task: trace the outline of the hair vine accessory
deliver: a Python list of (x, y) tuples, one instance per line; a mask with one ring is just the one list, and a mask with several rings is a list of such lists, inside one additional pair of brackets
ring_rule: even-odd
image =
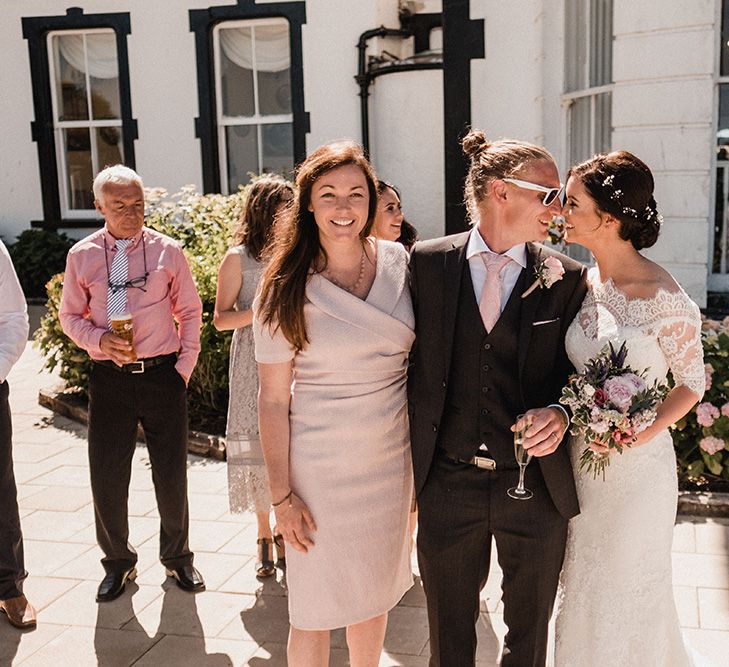
[[(610, 199), (620, 205), (623, 193), (622, 189), (614, 188), (615, 175), (608, 175), (602, 182), (602, 187), (613, 189), (610, 195)], [(656, 226), (660, 226), (663, 222), (663, 217), (652, 207), (648, 204), (643, 211), (643, 218)], [(639, 219), (639, 213), (635, 208), (627, 206), (621, 206), (621, 214), (629, 216), (637, 220)]]

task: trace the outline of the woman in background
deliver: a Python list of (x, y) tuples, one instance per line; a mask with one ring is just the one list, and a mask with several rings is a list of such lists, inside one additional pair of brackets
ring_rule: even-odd
[(409, 252), (417, 239), (417, 231), (414, 226), (405, 220), (402, 211), (401, 200), (399, 192), (395, 186), (380, 179), (377, 183), (378, 203), (377, 212), (372, 229), (372, 235), (379, 239), (400, 242)]
[(219, 330), (234, 330), (230, 351), (229, 378), (229, 402), (226, 435), (229, 504), (231, 513), (256, 512), (258, 528), (256, 575), (261, 578), (272, 576), (276, 572), (272, 554), (274, 541), (280, 565), (285, 563), (284, 546), (280, 535), (273, 536), (269, 518), (271, 501), (268, 480), (259, 440), (257, 407), (258, 377), (254, 354), (251, 307), (264, 266), (262, 256), (270, 235), (276, 215), (293, 199), (293, 188), (290, 182), (278, 177), (266, 176), (257, 180), (251, 185), (231, 247), (224, 257), (219, 270), (214, 317), (214, 325)]

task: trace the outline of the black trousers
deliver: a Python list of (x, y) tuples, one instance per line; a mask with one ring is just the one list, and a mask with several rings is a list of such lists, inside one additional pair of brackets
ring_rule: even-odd
[(17, 490), (13, 470), (12, 447), (12, 428), (9, 401), (9, 387), (7, 381), (0, 383), (0, 600), (6, 600), (22, 595), (22, 583), (27, 576), (24, 565), (24, 557), (22, 536), (17, 499)]
[(507, 496), (507, 489), (517, 484), (518, 469), (491, 471), (453, 462), (437, 454), (425, 485), (419, 496), (418, 560), (426, 597), (430, 631), (431, 667), (471, 667), (475, 664), (476, 644), (476, 624), (479, 614), (479, 594), (488, 577), (491, 553), (491, 537), (495, 538), (500, 566), (503, 571), (502, 597), (507, 631), (501, 665), (511, 667), (543, 667), (546, 659), (547, 634), (565, 549), (567, 522), (554, 507), (536, 462), (532, 461), (527, 470), (525, 486), (535, 493), (531, 500), (514, 500)]
[(167, 568), (176, 568), (192, 563), (193, 556), (188, 546), (189, 518), (186, 469), (187, 457), (188, 426), (185, 382), (170, 361), (138, 374), (125, 373), (93, 363), (89, 386), (89, 423), (88, 438), (91, 481), (98, 543), (105, 555), (101, 562), (107, 572), (121, 572), (137, 564), (137, 554), (129, 543), (128, 498), (132, 459), (135, 448), (137, 425), (140, 421), (145, 434), (160, 519), (160, 559)]

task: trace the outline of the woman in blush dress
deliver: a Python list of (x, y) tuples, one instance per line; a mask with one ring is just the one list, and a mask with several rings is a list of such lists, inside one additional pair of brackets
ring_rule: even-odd
[(407, 253), (400, 244), (368, 237), (377, 206), (376, 177), (358, 144), (343, 142), (321, 146), (300, 165), (296, 178), (297, 196), (276, 227), (272, 258), (262, 277), (261, 291), (254, 308), (254, 329), (261, 387), (259, 397), (260, 429), (278, 527), (288, 545), (287, 568), (290, 624), (288, 663), (291, 667), (328, 665), (331, 628), (346, 627), (350, 664), (359, 667), (378, 666), (389, 612), (412, 584), (408, 544), (408, 515), (413, 491), (406, 402), (406, 371), (409, 351), (414, 339), (412, 307), (408, 285)]
[[(555, 664), (559, 667), (631, 667), (683, 667), (691, 663), (682, 640), (672, 589), (671, 549), (677, 502), (676, 461), (669, 426), (684, 416), (703, 395), (705, 382), (699, 309), (666, 270), (639, 252), (657, 242), (662, 220), (653, 197), (654, 180), (648, 166), (625, 150), (597, 156), (569, 170), (565, 213), (568, 242), (580, 243), (592, 252), (598, 264), (588, 272), (589, 289), (581, 308), (567, 332), (565, 349), (578, 371), (609, 342), (617, 349), (625, 342), (628, 351), (626, 363), (638, 372), (647, 369), (649, 382), (665, 380), (670, 370), (675, 385), (658, 408), (656, 420), (620, 455), (594, 444), (592, 448), (611, 457), (604, 480), (575, 472), (581, 513), (570, 521), (557, 615)], [(576, 471), (584, 443), (572, 437), (571, 455)]]
[(274, 575), (273, 546), (275, 542), (279, 563), (284, 564), (284, 546), (280, 535), (273, 536), (270, 523), (270, 495), (267, 475), (258, 437), (258, 421), (257, 404), (258, 382), (254, 351), (251, 307), (264, 266), (262, 256), (277, 215), (293, 198), (293, 184), (279, 177), (265, 176), (257, 180), (251, 185), (231, 249), (226, 253), (219, 270), (214, 317), (214, 325), (219, 330), (234, 330), (230, 351), (229, 378), (229, 401), (226, 434), (228, 485), (230, 511), (234, 513), (255, 512), (257, 520), (257, 559), (255, 570), (258, 577), (265, 578)]

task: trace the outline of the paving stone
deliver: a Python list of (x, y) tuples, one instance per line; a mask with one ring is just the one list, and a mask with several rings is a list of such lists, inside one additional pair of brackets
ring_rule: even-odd
[(255, 566), (257, 558), (243, 555), (225, 554), (229, 558), (236, 559), (238, 564), (232, 576), (218, 586), (219, 590), (226, 592), (237, 592), (244, 591), (260, 595), (268, 596), (275, 595), (286, 596), (285, 574), (278, 566), (274, 575), (270, 578), (260, 579), (256, 577)]
[[(726, 666), (727, 662), (727, 657), (729, 654), (729, 631), (722, 631), (698, 629), (686, 629), (684, 632), (684, 639), (690, 649), (697, 653), (705, 662), (704, 664), (714, 667)], [(696, 664), (702, 664), (700, 660)]]
[(79, 510), (88, 505), (90, 505), (92, 500), (90, 488), (54, 486), (52, 487), (42, 487), (39, 492), (23, 498), (19, 501), (19, 505), (24, 508), (32, 509), (58, 511), (67, 511), (71, 512)]
[[(0, 656), (0, 664), (4, 667), (19, 664), (47, 645), (68, 629), (65, 625), (53, 625), (42, 621), (34, 631), (22, 631), (13, 627), (3, 619), (0, 619)], [(58, 663), (46, 663), (49, 665)]]
[(165, 636), (138, 661), (134, 663), (135, 667), (228, 667), (249, 664), (248, 661), (259, 648), (256, 642), (198, 637), (179, 637)]
[(77, 558), (90, 549), (89, 545), (83, 544), (34, 540), (24, 539), (25, 563), (26, 569), (35, 576), (58, 576), (53, 573), (66, 566), (69, 562)]
[(697, 593), (697, 589), (690, 586), (674, 586), (673, 589), (675, 602), (680, 624), (684, 628), (699, 628), (699, 611)]
[(98, 628), (72, 627), (67, 629), (33, 654), (23, 665), (29, 667), (49, 667), (49, 665), (73, 665), (73, 667), (96, 667), (100, 665), (107, 667), (128, 667), (149, 650), (160, 639), (148, 636), (142, 632), (128, 632)]
[(696, 549), (698, 553), (723, 555), (729, 552), (729, 520), (723, 519), (707, 519), (707, 520), (695, 523), (696, 541)]
[(699, 554), (673, 553), (673, 584), (688, 586), (729, 589), (729, 555)]
[(50, 541), (61, 541), (76, 542), (73, 536), (86, 527), (93, 525), (93, 513), (88, 511), (68, 512), (41, 510), (36, 510), (22, 522), (23, 538)]
[(717, 589), (699, 588), (697, 592), (698, 596), (700, 627), (703, 629), (729, 631), (729, 591), (722, 589)]
[(256, 595), (249, 598), (247, 606), (241, 609), (238, 615), (228, 623), (218, 634), (220, 638), (249, 640), (256, 641), (259, 645), (269, 642), (276, 644), (286, 644), (289, 629), (287, 600), (281, 596)]
[[(24, 593), (39, 613), (43, 611), (46, 607), (80, 583), (76, 580), (42, 576), (32, 572), (24, 583)], [(43, 614), (40, 614), (40, 620), (43, 625), (47, 622)]]
[(51, 457), (55, 455), (62, 455), (72, 450), (72, 447), (62, 444), (44, 444), (18, 443), (17, 439), (13, 440), (13, 460), (17, 462), (30, 463), (35, 463)]
[(696, 552), (696, 538), (695, 527), (693, 521), (679, 520), (674, 527), (672, 550), (674, 552), (686, 552), (691, 553)]

